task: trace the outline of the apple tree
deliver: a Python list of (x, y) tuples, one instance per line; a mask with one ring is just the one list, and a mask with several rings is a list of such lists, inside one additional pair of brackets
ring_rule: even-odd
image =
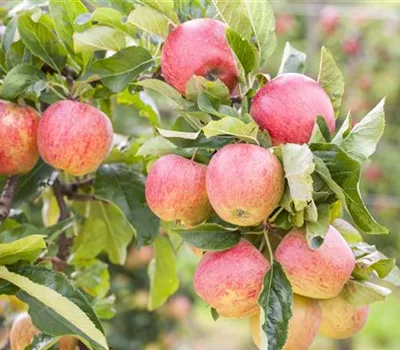
[(102, 320), (112, 317), (113, 298), (110, 294), (108, 267), (125, 264), (128, 246), (153, 246), (155, 254), (148, 271), (151, 287), (148, 308), (155, 311), (179, 288), (176, 255), (184, 243), (202, 257), (193, 279), (195, 290), (210, 308), (211, 317), (250, 318), (254, 343), (262, 349), (308, 348), (319, 331), (328, 338), (347, 338), (362, 328), (368, 314), (368, 304), (385, 299), (390, 290), (380, 285), (381, 280), (399, 285), (399, 271), (394, 261), (363, 241), (363, 235), (388, 235), (388, 230), (372, 218), (359, 193), (360, 171), (374, 152), (384, 129), (384, 99), (353, 127), (350, 111), (346, 117), (339, 114), (344, 88), (343, 76), (327, 48), (322, 47), (318, 79), (305, 76), (306, 55), (287, 43), (278, 73), (269, 71), (268, 64), (277, 43), (273, 12), (267, 1), (146, 1), (53, 0), (14, 2), (1, 12), (4, 27), (0, 52), (1, 91), (0, 112), (0, 294), (12, 295), (30, 306), (22, 327), (16, 320), (12, 329), (20, 329), (26, 338), (11, 335), (11, 349), (46, 349), (56, 346), (66, 350), (66, 341), (78, 342), (81, 349), (109, 349)]

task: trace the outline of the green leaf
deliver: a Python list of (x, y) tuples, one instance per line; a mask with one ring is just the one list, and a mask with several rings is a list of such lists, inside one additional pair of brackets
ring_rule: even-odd
[(10, 265), (15, 263), (19, 261), (34, 262), (39, 256), (42, 251), (46, 248), (46, 244), (44, 240), (43, 235), (30, 235), (30, 236), (14, 241), (10, 243), (6, 243), (0, 244), (0, 265)]
[(67, 53), (64, 47), (54, 33), (43, 23), (32, 20), (30, 13), (25, 13), (19, 17), (18, 24), (18, 31), (24, 43), (34, 55), (40, 58), (57, 71), (61, 72), (65, 65), (67, 60)]
[(154, 251), (155, 257), (149, 265), (150, 289), (150, 294), (148, 306), (149, 310), (154, 310), (163, 305), (170, 296), (175, 293), (179, 286), (179, 280), (177, 275), (177, 271), (175, 259), (175, 254), (169, 240), (166, 236), (157, 236), (154, 242)]
[(183, 109), (187, 106), (187, 101), (184, 100), (179, 92), (175, 89), (166, 83), (162, 81), (155, 79), (148, 79), (141, 81), (134, 84), (156, 91), (165, 97), (170, 99), (175, 103), (178, 108)]
[(150, 244), (159, 231), (159, 220), (151, 211), (146, 203), (145, 192), (145, 177), (136, 171), (120, 164), (106, 165), (99, 168), (96, 178), (95, 187), (95, 192), (97, 196), (117, 204), (122, 210), (131, 224), (134, 226), (137, 232), (137, 242), (138, 246), (146, 245)]
[(158, 136), (145, 142), (140, 148), (136, 154), (138, 156), (159, 156), (168, 154), (173, 153), (176, 148), (177, 148), (173, 143), (161, 136)]
[(318, 221), (306, 221), (306, 237), (308, 245), (311, 249), (318, 249), (322, 244), (329, 229), (329, 207), (326, 203), (317, 207), (318, 211)]
[(1, 96), (8, 100), (13, 100), (23, 94), (28, 88), (32, 86), (39, 81), (45, 80), (45, 76), (39, 69), (27, 64), (22, 64), (15, 67), (10, 71), (7, 74), (4, 79), (3, 85), (1, 91)]
[(2, 48), (7, 52), (10, 48), (12, 44), (16, 39), (17, 35), (18, 16), (14, 16), (8, 23), (4, 33), (2, 36)]
[(316, 171), (324, 180), (341, 201), (345, 208), (351, 216), (356, 227), (362, 232), (368, 234), (385, 234), (389, 233), (388, 229), (384, 227), (375, 221), (363, 203), (359, 190), (360, 168), (360, 164), (349, 156), (337, 146), (333, 144), (312, 144), (310, 147), (314, 154), (314, 158), (317, 157), (321, 158), (324, 164), (315, 160), (318, 165)]
[(107, 50), (118, 51), (126, 47), (126, 41), (125, 34), (121, 31), (117, 29), (104, 26), (97, 26), (88, 29), (81, 33), (74, 33), (73, 37), (74, 45), (74, 49), (75, 53), (88, 53), (96, 51), (105, 51)]
[(10, 243), (17, 240), (28, 237), (31, 235), (41, 235), (42, 233), (39, 229), (31, 224), (27, 223), (20, 224), (16, 223), (16, 226), (6, 227), (3, 229), (5, 230), (0, 233), (0, 243)]
[(241, 237), (240, 233), (236, 228), (224, 227), (220, 225), (216, 224), (209, 223), (205, 223), (189, 229), (179, 229), (173, 230), (177, 233), (188, 243), (200, 249), (207, 251), (222, 251), (230, 248), (236, 245), (240, 241)]
[(252, 44), (246, 38), (242, 38), (238, 33), (231, 29), (227, 27), (226, 33), (227, 39), (231, 47), (242, 66), (246, 75), (252, 71), (256, 67), (257, 61), (257, 52)]
[(119, 207), (110, 202), (104, 201), (93, 201), (87, 203), (83, 211), (82, 209), (80, 215), (86, 214), (87, 216), (79, 230), (79, 234), (74, 240), (72, 252), (72, 259), (77, 262), (81, 260), (89, 260), (94, 258), (102, 252), (106, 253), (112, 263), (121, 265), (125, 263), (127, 252), (127, 247), (135, 236), (135, 230), (126, 218), (124, 214)]
[(196, 140), (198, 137), (200, 133), (200, 131), (198, 132), (190, 132), (178, 131), (168, 130), (157, 128), (158, 131), (160, 135), (166, 138), (178, 138), (188, 140)]
[(101, 25), (105, 25), (119, 29), (129, 34), (130, 35), (134, 34), (134, 31), (130, 29), (124, 22), (123, 24), (124, 17), (122, 13), (112, 8), (99, 7), (92, 13), (90, 17), (88, 16), (85, 21), (95, 22)]
[(207, 124), (203, 129), (204, 134), (208, 139), (214, 136), (225, 135), (229, 135), (234, 136), (241, 140), (254, 144), (258, 144), (257, 135), (259, 129), (257, 124), (253, 122), (246, 124), (239, 119), (231, 117), (226, 117), (216, 121), (212, 121)]
[(306, 54), (300, 51), (295, 48), (288, 42), (286, 42), (281, 63), (279, 68), (278, 75), (288, 73), (296, 73), (303, 74), (305, 69)]
[(275, 23), (274, 15), (271, 7), (268, 1), (242, 1), (247, 12), (248, 17), (255, 35), (255, 39), (258, 47), (259, 55), (259, 63), (260, 69), (264, 68), (268, 57), (272, 54), (276, 46)]
[(88, 70), (85, 76), (95, 76), (101, 79), (104, 85), (114, 92), (122, 92), (136, 76), (142, 72), (150, 68), (153, 64), (153, 59), (150, 53), (145, 49), (141, 47), (133, 47), (133, 46), (121, 50), (112, 56), (104, 59), (97, 60), (88, 67)]
[(49, 349), (54, 345), (57, 343), (57, 342), (61, 337), (56, 338), (52, 336), (42, 333), (38, 334), (40, 335), (35, 336), (33, 340), (31, 345), (29, 345), (24, 349), (29, 350), (45, 350)]
[(351, 224), (346, 221), (342, 219), (339, 218), (334, 220), (331, 224), (344, 238), (349, 244), (353, 244), (362, 242), (363, 240), (361, 235), (356, 228), (354, 228)]
[(292, 312), (291, 308), (292, 302), (292, 291), (291, 286), (280, 264), (276, 261), (274, 261), (272, 267), (267, 273), (264, 278), (263, 288), (258, 299), (258, 303), (261, 309), (260, 317), (261, 331), (261, 349), (270, 349), (279, 350), (283, 348), (287, 338), (289, 321), (292, 316)]
[(237, 110), (232, 107), (225, 105), (221, 104), (222, 101), (220, 99), (213, 96), (206, 92), (201, 92), (198, 96), (197, 104), (199, 109), (204, 112), (214, 115), (220, 118), (224, 118), (228, 116), (241, 119), (245, 119)]
[(130, 14), (127, 20), (127, 22), (144, 31), (148, 33), (156, 35), (162, 38), (166, 38), (169, 32), (169, 21), (164, 15), (157, 11), (149, 7), (141, 6), (137, 6)]
[(335, 144), (339, 146), (341, 146), (340, 145), (345, 137), (350, 133), (352, 127), (351, 120), (351, 116), (350, 112), (349, 112), (342, 124), (339, 130), (336, 134), (334, 138), (332, 139), (331, 143)]
[(330, 52), (323, 46), (321, 50), (321, 54), (320, 69), (318, 79), (319, 84), (322, 86), (328, 95), (332, 103), (335, 113), (336, 117), (337, 117), (341, 106), (342, 98), (344, 91), (344, 80), (343, 76), (335, 62)]
[(230, 103), (230, 95), (229, 90), (224, 83), (219, 80), (215, 81), (210, 81), (201, 76), (193, 75), (186, 85), (186, 89), (185, 94), (186, 98), (192, 101), (196, 102), (200, 93), (206, 92), (210, 95), (219, 99), (223, 102)]
[(376, 284), (369, 282), (363, 281), (363, 282), (351, 280), (346, 283), (340, 295), (349, 303), (356, 306), (361, 306), (370, 304), (374, 302), (380, 301), (384, 301), (391, 292), (391, 290)]
[(228, 0), (213, 0), (213, 3), (222, 19), (230, 28), (238, 33), (241, 37), (246, 38), (250, 38), (252, 33), (252, 29), (250, 21), (245, 8), (241, 0), (236, 2)]
[(177, 15), (174, 10), (174, 1), (172, 0), (142, 0), (142, 4), (143, 3), (148, 6), (153, 8), (159, 12), (163, 14), (171, 21), (175, 24), (179, 24), (179, 19)]
[(290, 192), (290, 196), (294, 205), (295, 211), (300, 211), (304, 209), (312, 199), (313, 185), (313, 181), (311, 175), (315, 168), (315, 166), (312, 153), (307, 145), (287, 144), (281, 145), (283, 165)]
[(29, 313), (35, 326), (41, 331), (50, 335), (57, 336), (73, 334), (77, 335), (82, 342), (91, 349), (108, 349), (102, 327), (90, 304), (80, 291), (72, 286), (64, 274), (60, 273), (44, 268), (32, 266), (28, 266), (20, 268), (13, 272), (2, 266), (0, 268), (0, 278), (19, 288), (21, 290), (17, 293), (17, 297), (29, 305)]
[(383, 133), (385, 125), (384, 105), (385, 101), (384, 99), (379, 102), (377, 106), (364, 117), (361, 121), (357, 123), (341, 143), (340, 146), (346, 153), (361, 164), (364, 164), (375, 151), (378, 143)]
[(388, 282), (392, 284), (396, 287), (400, 287), (400, 268), (395, 265), (389, 275), (384, 278), (384, 281)]
[(74, 281), (76, 286), (82, 289), (87, 293), (95, 297), (104, 298), (107, 294), (110, 288), (110, 274), (108, 270), (108, 265), (100, 260), (93, 260), (76, 265), (76, 270), (73, 275)]
[(218, 320), (220, 316), (216, 309), (211, 307), (211, 314), (214, 321), (217, 321)]
[(223, 137), (216, 137), (206, 138), (202, 133), (194, 140), (185, 139), (179, 138), (172, 138), (174, 137), (169, 138), (169, 141), (179, 148), (185, 148), (196, 149), (194, 148), (203, 149), (219, 149), (228, 144), (233, 142), (235, 138)]
[(104, 319), (108, 320), (114, 318), (117, 312), (117, 311), (115, 307), (115, 299), (116, 299), (114, 295), (110, 295), (109, 297), (101, 299), (97, 299), (93, 305), (93, 307), (96, 313), (100, 319)]

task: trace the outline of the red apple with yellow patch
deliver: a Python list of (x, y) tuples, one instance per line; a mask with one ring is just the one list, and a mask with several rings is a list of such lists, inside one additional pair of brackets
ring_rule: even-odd
[(64, 100), (56, 103), (47, 108), (40, 121), (38, 132), (38, 145), (40, 154), (45, 162), (57, 169), (63, 170), (72, 175), (79, 176), (87, 174), (96, 170), (105, 159), (109, 152), (112, 145), (113, 133), (111, 122), (105, 114), (91, 105), (75, 101)]
[(37, 143), (37, 133), (39, 122), (39, 114), (30, 107), (22, 107), (10, 102), (4, 101), (0, 101), (0, 175), (9, 176), (28, 172), (33, 169), (39, 158)]
[(221, 316), (235, 318), (248, 317), (258, 312), (258, 308), (257, 300), (262, 288), (264, 276), (270, 268), (270, 264), (264, 257), (249, 241), (242, 239), (237, 245), (227, 250), (219, 252), (209, 252), (205, 253), (200, 262), (195, 273), (194, 280), (194, 287), (196, 292), (207, 304), (216, 309)]

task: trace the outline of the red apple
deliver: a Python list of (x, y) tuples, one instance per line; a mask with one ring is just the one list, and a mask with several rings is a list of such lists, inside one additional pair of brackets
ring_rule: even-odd
[(233, 53), (226, 39), (226, 27), (222, 22), (212, 19), (201, 18), (188, 21), (178, 26), (167, 38), (162, 49), (161, 62), (162, 73), (166, 80), (183, 94), (185, 93), (186, 85), (189, 80), (193, 75), (202, 76), (209, 80), (213, 81), (219, 79), (232, 91), (236, 86), (238, 79), (238, 71)]
[(275, 23), (275, 30), (278, 35), (284, 35), (288, 33), (292, 30), (295, 25), (295, 19), (293, 15), (289, 14), (281, 14), (276, 16)]
[(284, 237), (275, 252), (275, 257), (277, 261), (281, 263), (286, 275), (292, 286), (294, 293), (312, 298), (323, 299), (332, 298), (340, 293), (344, 285), (349, 279), (354, 268), (355, 264), (355, 258), (350, 248), (344, 239), (334, 227), (330, 226), (324, 241), (320, 248), (313, 250), (309, 248), (305, 236), (305, 232), (299, 229), (294, 229)]
[(39, 114), (29, 107), (22, 107), (10, 102), (4, 101), (0, 101), (0, 175), (14, 175), (29, 172), (35, 165), (39, 159), (39, 155), (37, 147), (37, 131), (39, 123)]
[(107, 116), (99, 110), (90, 105), (74, 101), (65, 100), (56, 103), (47, 108), (40, 121), (38, 132), (38, 143), (40, 155), (46, 163), (58, 169), (63, 170), (74, 176), (84, 175), (96, 170), (105, 159), (112, 145), (113, 133), (111, 122)]
[(322, 10), (320, 14), (320, 23), (322, 28), (324, 32), (328, 34), (332, 34), (337, 28), (339, 24), (340, 18), (340, 14), (337, 8), (336, 8), (332, 6), (325, 6)]
[(269, 133), (274, 144), (287, 143), (295, 143), (300, 144), (307, 143), (310, 138), (315, 124), (316, 118), (319, 115), (324, 117), (331, 132), (335, 131), (335, 114), (330, 99), (322, 87), (315, 80), (300, 74), (288, 73), (280, 75), (272, 80), (257, 92), (253, 100), (251, 110), (251, 115), (261, 128)]
[(244, 144), (232, 144), (224, 147), (215, 154), (208, 167), (206, 181), (208, 194), (212, 207), (223, 220), (236, 225), (245, 226), (251, 226), (259, 223), (270, 215), (278, 204), (283, 193), (285, 180), (283, 170), (279, 161), (270, 151), (256, 145)]
[(344, 339), (350, 337), (362, 329), (367, 319), (369, 311), (369, 305), (361, 306), (356, 306), (347, 302), (342, 295), (340, 295), (334, 298), (320, 301), (320, 305), (322, 314), (322, 319), (320, 332), (323, 336), (334, 339)]
[(198, 224), (207, 219), (212, 210), (211, 206), (207, 197), (206, 188), (206, 166), (176, 155), (168, 155), (162, 157), (155, 162), (151, 168), (146, 183), (146, 199), (149, 206), (153, 213), (163, 220), (166, 221), (178, 220), (185, 224), (190, 225)]
[(344, 41), (342, 45), (342, 49), (345, 54), (351, 56), (355, 56), (360, 52), (361, 48), (359, 41), (360, 40), (354, 39), (348, 39)]
[(198, 266), (194, 278), (194, 287), (196, 292), (207, 304), (216, 309), (221, 316), (235, 318), (248, 317), (256, 313), (259, 309), (257, 300), (262, 288), (264, 276), (270, 268), (270, 264), (263, 256), (249, 241), (242, 239), (237, 245), (227, 250), (220, 252), (209, 252), (205, 253)]

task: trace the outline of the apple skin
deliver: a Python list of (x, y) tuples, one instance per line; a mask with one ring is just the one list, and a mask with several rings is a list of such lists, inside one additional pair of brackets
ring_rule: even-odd
[(202, 18), (188, 21), (178, 26), (170, 33), (165, 42), (162, 50), (161, 59), (161, 65), (162, 73), (168, 83), (185, 95), (186, 84), (193, 75), (202, 76), (209, 80), (213, 81), (219, 79), (232, 91), (237, 84), (238, 78), (238, 71), (233, 53), (227, 41), (225, 32), (227, 27), (221, 22), (213, 19), (206, 19)]
[(208, 167), (206, 180), (208, 197), (213, 208), (222, 219), (230, 223), (241, 226), (251, 226), (259, 223), (271, 214), (278, 204), (283, 194), (285, 181), (282, 167), (279, 161), (270, 151), (256, 145), (244, 144), (231, 144), (220, 149), (213, 157)]
[(38, 140), (39, 152), (44, 161), (55, 168), (63, 170), (74, 176), (79, 176), (84, 175), (96, 170), (105, 159), (109, 152), (112, 145), (113, 134), (112, 125), (109, 119), (104, 113), (90, 105), (75, 101), (70, 101), (64, 100), (52, 104), (44, 113), (40, 121), (38, 132)]
[[(318, 301), (300, 296), (296, 295), (293, 295), (292, 313), (292, 317), (289, 321), (288, 335), (283, 350), (308, 350), (319, 331), (321, 322), (321, 310)], [(256, 314), (250, 318), (250, 328), (253, 341), (256, 346), (260, 349), (261, 342), (260, 331), (261, 333), (260, 322), (260, 314)]]
[(349, 279), (354, 268), (355, 264), (355, 258), (350, 248), (344, 239), (334, 227), (330, 226), (324, 241), (320, 248), (313, 250), (309, 248), (306, 240), (305, 233), (299, 229), (294, 229), (285, 236), (274, 253), (277, 261), (281, 263), (286, 275), (292, 286), (294, 293), (308, 297), (319, 299), (326, 299), (334, 297), (340, 293), (344, 285)]
[(320, 115), (324, 117), (331, 132), (335, 131), (335, 114), (330, 99), (322, 87), (314, 80), (301, 74), (291, 73), (287, 73), (278, 76), (269, 82), (257, 92), (253, 100), (250, 113), (261, 129), (265, 130), (270, 134), (273, 144), (289, 143), (302, 144), (306, 143), (310, 140), (317, 116)]
[[(20, 313), (14, 321), (11, 328), (10, 333), (10, 346), (11, 350), (24, 350), (26, 346), (30, 345), (34, 337), (40, 333), (35, 327), (32, 322), (30, 316), (26, 313)], [(77, 343), (77, 339), (70, 336), (66, 336), (61, 338), (59, 342), (59, 346), (60, 350), (74, 350)]]
[(344, 339), (350, 337), (362, 329), (362, 328), (366, 322), (369, 312), (369, 305), (359, 306), (353, 305), (347, 302), (341, 294), (331, 299), (323, 300), (319, 302), (322, 314), (322, 319), (320, 331), (320, 334), (326, 337), (334, 339)]
[(216, 309), (221, 316), (232, 318), (239, 318), (248, 317), (258, 312), (258, 308), (257, 300), (262, 288), (264, 276), (270, 268), (270, 264), (263, 256), (249, 241), (242, 239), (237, 245), (227, 250), (219, 252), (209, 252), (205, 253), (200, 262), (195, 273), (194, 280), (194, 287), (196, 292), (207, 304)]
[(9, 176), (28, 172), (33, 169), (39, 158), (37, 143), (37, 132), (40, 119), (38, 113), (29, 107), (22, 107), (10, 102), (4, 101), (0, 101), (0, 175)]
[(148, 205), (155, 215), (165, 221), (180, 220), (181, 222), (190, 226), (198, 224), (206, 220), (212, 211), (206, 192), (206, 175), (207, 167), (203, 165), (176, 155), (168, 155), (162, 157), (155, 162), (152, 166), (147, 179), (145, 192)]

